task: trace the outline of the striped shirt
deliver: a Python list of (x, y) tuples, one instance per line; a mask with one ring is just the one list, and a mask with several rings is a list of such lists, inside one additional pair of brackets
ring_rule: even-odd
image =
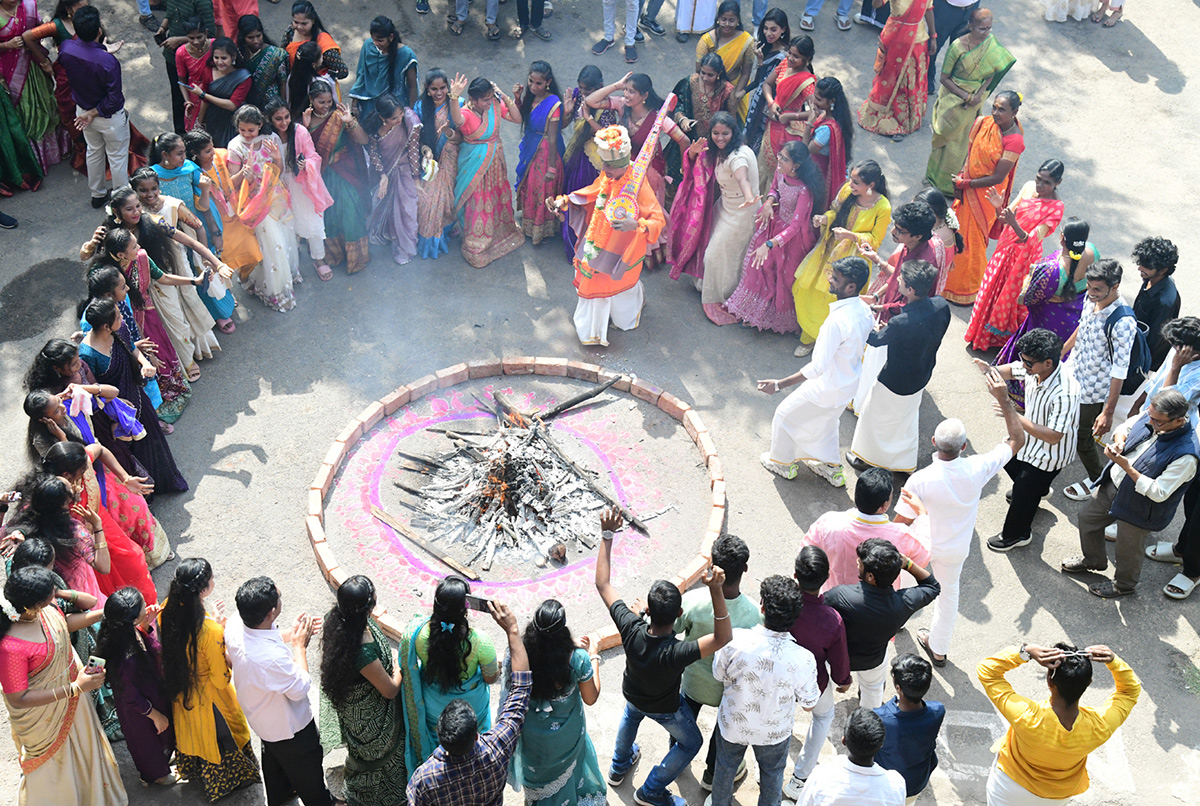
[(1044, 382), (1039, 382), (1036, 376), (1025, 374), (1022, 363), (1018, 362), (1010, 366), (1013, 379), (1023, 379), (1025, 386), (1025, 415), (1035, 425), (1047, 427), (1064, 435), (1057, 444), (1052, 445), (1030, 434), (1015, 458), (1044, 471), (1057, 471), (1067, 466), (1075, 456), (1079, 424), (1080, 386), (1073, 373), (1060, 363)]

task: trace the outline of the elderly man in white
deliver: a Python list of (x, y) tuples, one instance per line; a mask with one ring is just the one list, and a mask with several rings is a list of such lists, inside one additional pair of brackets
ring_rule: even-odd
[[(1006, 383), (992, 369), (985, 376), (988, 391), (994, 398), (998, 414), (1005, 420), (1008, 437), (987, 453), (968, 457), (961, 455), (967, 443), (965, 427), (959, 419), (948, 419), (939, 424), (932, 439), (936, 451), (931, 465), (918, 471), (903, 486), (923, 503), (929, 517), (933, 574), (941, 583), (941, 594), (933, 601), (931, 628), (918, 630), (917, 642), (936, 667), (945, 667), (958, 611), (961, 572), (970, 551), (982, 489), (1020, 450), (1025, 442), (1025, 433), (1017, 413), (1008, 396)], [(917, 517), (905, 498), (897, 507), (896, 522), (909, 523)]]

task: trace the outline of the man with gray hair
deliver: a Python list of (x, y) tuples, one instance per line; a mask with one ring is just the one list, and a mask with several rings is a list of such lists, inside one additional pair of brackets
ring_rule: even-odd
[[(969, 457), (961, 455), (967, 443), (965, 427), (959, 419), (947, 419), (938, 425), (932, 439), (936, 451), (931, 465), (920, 470), (909, 478), (903, 487), (922, 501), (929, 515), (933, 573), (941, 583), (941, 593), (933, 602), (931, 627), (917, 631), (917, 642), (935, 666), (944, 668), (958, 612), (960, 574), (970, 550), (982, 489), (1020, 450), (1025, 442), (1025, 434), (1018, 416), (1008, 396), (1006, 385), (996, 372), (984, 375), (989, 393), (995, 398), (998, 412), (1005, 420), (1007, 438), (987, 453)], [(917, 516), (904, 498), (897, 507), (896, 522), (909, 522)]]
[(1187, 399), (1177, 389), (1166, 389), (1153, 396), (1145, 413), (1127, 420), (1113, 433), (1113, 443), (1104, 449), (1109, 461), (1077, 519), (1083, 556), (1064, 559), (1061, 564), (1062, 570), (1069, 573), (1104, 571), (1108, 566), (1104, 529), (1115, 521), (1117, 527), (1114, 579), (1101, 581), (1088, 586), (1091, 593), (1102, 598), (1120, 597), (1133, 592), (1140, 577), (1145, 534), (1163, 530), (1169, 525), (1183, 496), (1196, 473), (1200, 449), (1195, 430), (1190, 426)]

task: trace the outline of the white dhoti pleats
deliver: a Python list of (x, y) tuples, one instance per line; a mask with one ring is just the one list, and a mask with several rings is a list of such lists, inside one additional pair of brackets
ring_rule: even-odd
[(644, 302), (644, 285), (639, 281), (633, 287), (611, 297), (597, 298), (578, 298), (577, 307), (573, 318), (579, 340), (584, 345), (608, 346), (607, 336), (610, 319), (613, 325), (622, 330), (632, 330), (638, 326)]
[(817, 394), (812, 381), (806, 381), (779, 404), (773, 418), (770, 457), (772, 461), (787, 465), (809, 459), (829, 464), (840, 464), (839, 451), (839, 419), (845, 405), (833, 407), (821, 405), (815, 400)]
[(881, 383), (876, 382), (867, 395), (859, 416), (850, 450), (853, 455), (872, 465), (894, 471), (915, 472), (918, 457), (920, 392), (910, 395), (896, 395)]

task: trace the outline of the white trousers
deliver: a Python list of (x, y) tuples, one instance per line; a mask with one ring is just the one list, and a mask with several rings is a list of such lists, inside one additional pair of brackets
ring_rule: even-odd
[(1067, 804), (1071, 798), (1057, 799), (1049, 799), (1038, 796), (1030, 792), (1011, 778), (997, 766), (994, 762), (986, 784), (987, 806), (1044, 806), (1048, 804)]
[(948, 655), (955, 624), (957, 619), (960, 594), (960, 576), (966, 560), (944, 561), (934, 557), (931, 563), (934, 575), (941, 585), (941, 591), (932, 604), (932, 619), (929, 630), (929, 646), (934, 654), (944, 656)]
[(882, 706), (884, 699), (884, 694), (888, 679), (889, 663), (886, 652), (883, 661), (874, 668), (855, 672), (859, 686), (859, 705), (864, 708), (872, 709)]
[(826, 687), (810, 714), (811, 720), (801, 750), (794, 767), (793, 776), (798, 779), (805, 780), (811, 775), (818, 762), (820, 754), (830, 731), (835, 711), (835, 683), (828, 679)]
[[(112, 187), (118, 189), (128, 184), (128, 162), (131, 135), (126, 112), (122, 109), (110, 118), (96, 117), (82, 132), (87, 147), (86, 162), (89, 188), (92, 198), (100, 198), (106, 196), (105, 183), (106, 164), (111, 173)], [(82, 115), (85, 110), (77, 106), (77, 115)]]
[(587, 298), (579, 297), (573, 319), (580, 342), (585, 345), (609, 346), (607, 338), (609, 321), (621, 330), (632, 330), (638, 326), (644, 302), (644, 286), (639, 280), (633, 287), (610, 297), (598, 298)]
[[(631, 46), (635, 44), (635, 36), (637, 29), (639, 6), (638, 0), (624, 0), (625, 6), (625, 46)], [(615, 17), (617, 0), (603, 0), (603, 14), (604, 38), (610, 41), (615, 41)]]

